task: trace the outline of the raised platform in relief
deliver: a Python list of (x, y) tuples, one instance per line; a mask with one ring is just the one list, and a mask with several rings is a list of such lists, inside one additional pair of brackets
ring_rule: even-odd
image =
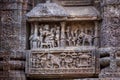
[(64, 6), (74, 6), (87, 5), (91, 5), (92, 4), (92, 0), (54, 0), (52, 1), (57, 1), (59, 3)]
[(44, 49), (35, 49), (31, 50), (31, 52), (32, 53), (28, 54), (27, 63), (26, 67), (27, 66), (26, 72), (29, 76), (30, 77), (44, 78), (42, 77), (50, 78), (54, 78), (77, 77), (91, 77), (96, 74), (99, 68), (95, 66), (98, 64), (95, 64), (100, 62), (96, 59), (98, 59), (96, 55), (97, 54), (99, 54), (96, 52), (96, 48), (91, 46), (79, 46), (73, 47), (75, 46), (71, 47), (73, 46), (69, 47), (56, 48)]

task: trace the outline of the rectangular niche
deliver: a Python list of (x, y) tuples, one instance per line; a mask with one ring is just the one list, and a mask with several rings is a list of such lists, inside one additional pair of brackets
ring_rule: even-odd
[(86, 22), (80, 21), (82, 22), (74, 22), (58, 23), (42, 23), (32, 24), (29, 38), (30, 49), (33, 50), (51, 49), (56, 49), (54, 50), (60, 49), (65, 47), (68, 48), (76, 48), (80, 47), (78, 48), (85, 47), (94, 47), (98, 46), (98, 26), (96, 26), (96, 23), (91, 21)]
[(30, 43), (29, 43), (31, 47), (30, 52), (27, 56), (26, 73), (27, 73), (29, 77), (46, 78), (69, 78), (79, 77), (77, 78), (90, 77), (95, 77), (99, 71), (99, 56), (96, 50), (96, 47), (98, 47), (98, 26), (97, 22), (91, 21), (78, 21), (70, 22), (72, 21), (68, 22), (45, 22), (41, 23), (37, 22), (38, 23), (32, 23), (29, 39)]

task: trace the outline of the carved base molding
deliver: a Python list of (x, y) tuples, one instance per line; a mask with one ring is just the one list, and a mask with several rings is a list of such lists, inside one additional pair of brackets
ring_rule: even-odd
[(91, 77), (97, 75), (97, 74), (99, 71), (99, 66), (98, 66), (99, 64), (98, 55), (96, 57), (97, 52), (95, 48), (91, 48), (85, 49), (87, 48), (82, 49), (78, 49), (72, 48), (73, 50), (68, 49), (70, 50), (64, 49), (65, 50), (59, 49), (60, 50), (54, 49), (54, 50), (52, 49), (48, 50), (50, 49), (42, 50), (32, 50), (31, 53), (29, 53), (26, 59), (27, 59), (26, 70), (26, 74), (27, 72), (28, 77), (32, 77), (45, 78), (66, 78), (64, 77), (68, 78), (68, 77), (72, 78), (87, 77)]

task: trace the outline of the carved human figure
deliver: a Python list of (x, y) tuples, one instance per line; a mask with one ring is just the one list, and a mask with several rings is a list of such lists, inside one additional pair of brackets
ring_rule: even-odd
[(72, 53), (73, 62), (72, 65), (73, 68), (76, 68), (76, 65), (77, 61), (76, 63), (77, 53), (73, 52), (75, 53)]
[(65, 54), (64, 52), (60, 54), (60, 61), (61, 59), (60, 64), (62, 68), (66, 68), (66, 64), (65, 60), (66, 56), (66, 52)]
[(50, 48), (53, 48), (55, 45), (54, 36), (55, 36), (53, 32), (53, 29), (51, 29), (50, 35), (48, 37), (49, 41), (48, 39), (48, 43), (50, 43)]
[(34, 49), (38, 47), (38, 45), (39, 37), (34, 35), (33, 33), (32, 33), (29, 39), (30, 41), (30, 45), (31, 49)]
[(45, 59), (49, 60), (49, 63), (47, 64), (49, 64), (51, 68), (56, 68), (55, 66), (56, 64), (57, 68), (60, 68), (60, 59), (56, 56), (52, 54), (48, 53), (47, 57), (46, 55), (47, 58)]
[(32, 44), (30, 44), (32, 48), (30, 49), (34, 49), (38, 48), (39, 37), (38, 34), (38, 24), (37, 23), (33, 23), (35, 24), (33, 30), (34, 30), (33, 33), (32, 32), (29, 38), (29, 39), (31, 43)]
[(68, 44), (68, 46), (71, 46), (71, 39), (72, 37), (70, 35), (70, 27), (67, 27), (66, 34), (67, 40), (66, 40)]
[(82, 28), (80, 31), (80, 34), (78, 36), (77, 45), (83, 44), (84, 33)]
[(42, 57), (45, 56), (45, 53), (39, 53), (41, 54), (37, 54), (36, 56), (38, 60), (39, 68), (44, 68), (45, 66), (45, 64), (46, 58)]
[(45, 43), (43, 44), (46, 44), (47, 48), (51, 48), (51, 46), (52, 48), (50, 39), (52, 36), (50, 34), (48, 35), (46, 35), (45, 39)]
[(32, 67), (35, 68), (36, 64), (35, 61), (36, 63), (36, 59), (35, 58), (31, 58)]
[(60, 27), (57, 27), (56, 29), (56, 33), (55, 40), (57, 44), (57, 47), (60, 47)]
[(77, 34), (78, 33), (76, 33), (72, 31), (71, 30), (72, 39), (71, 40), (73, 44), (73, 46), (76, 46)]
[(45, 24), (47, 25), (44, 25), (43, 35), (45, 36), (49, 34), (49, 25)]
[(44, 27), (43, 34), (43, 42), (41, 43), (41, 47), (46, 46), (46, 47), (50, 47), (52, 45), (48, 42), (50, 41), (49, 37), (51, 34), (49, 30), (49, 25), (45, 25)]
[(65, 60), (66, 66), (66, 68), (71, 68), (73, 59), (71, 54), (69, 52), (66, 56)]
[(80, 62), (79, 56), (77, 56), (76, 59), (76, 68), (79, 68)]
[(39, 38), (39, 43), (38, 44), (40, 48), (42, 48), (41, 43), (43, 43), (43, 31), (41, 27), (40, 26), (39, 33), (40, 33)]

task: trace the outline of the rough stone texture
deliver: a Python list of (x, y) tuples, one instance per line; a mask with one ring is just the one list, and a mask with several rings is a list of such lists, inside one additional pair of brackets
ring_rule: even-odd
[[(104, 66), (105, 68), (101, 70), (101, 74), (99, 76), (104, 78), (106, 77), (110, 77), (110, 78), (114, 77), (118, 77), (120, 76), (119, 71), (119, 56), (115, 54), (119, 54), (119, 48), (116, 48), (120, 46), (120, 42), (119, 37), (120, 39), (119, 35), (120, 37), (120, 26), (119, 28), (120, 24), (120, 0), (103, 0), (101, 3), (102, 19), (103, 19), (101, 29), (101, 34), (100, 32), (101, 38), (101, 47), (115, 47), (110, 49), (112, 50), (109, 50), (109, 55), (105, 55), (107, 54), (101, 56), (101, 61), (103, 65), (104, 62), (104, 65), (102, 67)], [(106, 68), (105, 66), (106, 64)]]
[[(18, 0), (0, 0), (0, 49), (1, 53), (0, 62), (1, 63), (0, 68), (1, 71), (0, 80), (25, 80), (26, 76), (25, 75), (24, 69), (25, 71), (25, 57), (26, 57), (23, 51), (26, 49), (26, 18), (25, 16), (26, 12), (30, 10), (32, 5), (31, 6), (32, 0), (24, 0), (26, 1)], [(9, 60), (4, 60), (4, 57), (1, 56), (5, 54), (5, 53), (9, 53), (10, 54), (6, 56), (9, 57)], [(17, 51), (18, 50), (20, 51)]]
[[(32, 6), (36, 6), (36, 4), (45, 2), (45, 0), (0, 0), (0, 80), (26, 80), (25, 69), (26, 53), (29, 53), (29, 51), (24, 50), (27, 49), (26, 44), (28, 44), (29, 43), (25, 40), (28, 38), (26, 34), (29, 34), (26, 27), (26, 15), (25, 15), (31, 8), (32, 10)], [(120, 0), (78, 0), (70, 0), (70, 2), (67, 0), (50, 0), (54, 2), (54, 1), (61, 5), (63, 5), (68, 11), (67, 7), (69, 6), (80, 7), (95, 6), (99, 11), (102, 18), (101, 23), (99, 23), (100, 27), (99, 36), (100, 34), (100, 43), (99, 47), (100, 47), (99, 49), (97, 45), (97, 53), (99, 53), (101, 57), (96, 59), (100, 59), (100, 63), (96, 66), (98, 67), (100, 64), (101, 68), (101, 72), (98, 72), (99, 74), (97, 77), (101, 77), (99, 79), (97, 78), (92, 78), (86, 79), (88, 78), (82, 79), (74, 79), (77, 80), (119, 80), (120, 78), (120, 48), (119, 50), (120, 44)], [(56, 15), (57, 14), (62, 11), (58, 11), (58, 13), (56, 11)], [(95, 74), (93, 77), (95, 77), (97, 76)], [(71, 8), (74, 9), (76, 12), (75, 8)], [(69, 79), (65, 79), (63, 80), (67, 80)], [(53, 9), (49, 9), (52, 10), (53, 12)], [(87, 3), (85, 2), (88, 1)], [(34, 80), (36, 79), (31, 79)]]
[(40, 17), (51, 17), (49, 16), (59, 17), (57, 16), (62, 17), (67, 16), (67, 14), (64, 9), (64, 8), (60, 6), (55, 3), (42, 3), (44, 4), (39, 4), (35, 7), (28, 13), (27, 14), (28, 17), (37, 17), (35, 18)]
[(117, 0), (107, 0), (109, 1), (105, 0), (100, 4), (102, 4), (102, 8), (101, 8), (103, 12), (102, 13), (102, 20), (103, 18), (101, 29), (101, 47), (119, 47), (120, 46), (120, 42), (119, 38), (120, 34), (120, 26), (119, 28), (120, 24), (120, 9), (119, 0), (118, 1), (118, 2), (117, 4)]

